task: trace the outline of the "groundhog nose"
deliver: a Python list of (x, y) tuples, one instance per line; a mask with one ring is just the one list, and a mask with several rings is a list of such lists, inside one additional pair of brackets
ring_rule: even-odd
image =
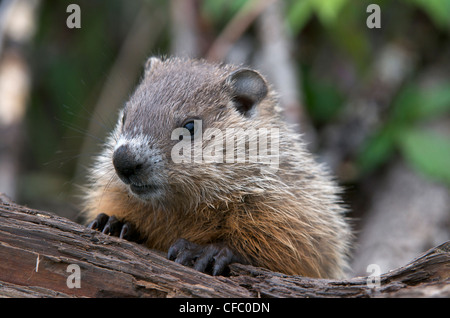
[(114, 151), (113, 156), (113, 164), (117, 174), (122, 181), (127, 184), (131, 183), (130, 177), (137, 174), (142, 167), (142, 164), (136, 161), (132, 155), (127, 145), (122, 145)]

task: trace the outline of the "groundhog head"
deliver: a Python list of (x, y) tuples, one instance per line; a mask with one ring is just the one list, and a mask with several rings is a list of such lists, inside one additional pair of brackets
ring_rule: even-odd
[[(258, 133), (270, 130), (268, 122), (263, 120), (273, 107), (273, 103), (268, 102), (269, 88), (264, 78), (257, 72), (248, 68), (225, 65), (210, 64), (203, 61), (187, 60), (175, 58), (164, 60), (152, 57), (147, 61), (143, 78), (134, 93), (121, 111), (116, 128), (112, 136), (114, 145), (111, 149), (111, 159), (117, 176), (132, 195), (140, 200), (148, 202), (162, 200), (185, 205), (216, 201), (225, 193), (237, 193), (240, 189), (229, 189), (229, 187), (242, 187), (243, 192), (254, 180), (254, 175), (248, 171), (255, 165), (261, 165), (257, 158), (251, 158), (253, 148), (259, 147)], [(241, 184), (235, 180), (242, 180)], [(245, 158), (239, 156), (243, 153)]]

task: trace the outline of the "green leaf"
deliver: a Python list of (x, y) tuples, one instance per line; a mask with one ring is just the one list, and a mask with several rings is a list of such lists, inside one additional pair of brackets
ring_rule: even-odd
[(339, 16), (341, 10), (348, 1), (349, 0), (313, 0), (312, 3), (319, 18), (323, 24), (329, 26), (335, 23)]
[(423, 92), (419, 103), (417, 103), (416, 108), (413, 115), (415, 119), (426, 119), (438, 116), (450, 111), (450, 83), (446, 83), (436, 87), (430, 88)]
[(364, 174), (372, 171), (388, 160), (395, 148), (395, 141), (399, 131), (392, 126), (387, 126), (369, 140), (363, 148), (358, 159), (358, 165), (362, 173)]
[(217, 22), (225, 22), (230, 19), (240, 10), (245, 6), (248, 0), (210, 0), (201, 2), (202, 9), (205, 13), (204, 14), (209, 17), (212, 21)]
[(400, 92), (394, 101), (392, 107), (392, 113), (389, 119), (391, 123), (411, 122), (413, 116), (412, 115), (419, 106), (417, 106), (423, 104), (422, 97), (418, 88), (416, 84), (412, 83), (404, 87)]
[(298, 33), (309, 20), (313, 14), (316, 14), (322, 24), (329, 27), (335, 24), (338, 20), (343, 7), (347, 4), (348, 0), (297, 0), (292, 2), (288, 8), (287, 19), (288, 24), (294, 33)]
[(313, 13), (311, 2), (310, 0), (298, 0), (294, 1), (288, 9), (286, 15), (288, 25), (292, 31), (293, 34), (297, 34), (303, 29), (304, 25), (308, 22), (311, 17)]
[(415, 129), (410, 129), (399, 135), (398, 142), (405, 159), (414, 167), (418, 170), (431, 177), (445, 182), (450, 185), (450, 138), (436, 133)]
[(343, 97), (335, 85), (326, 81), (316, 79), (307, 72), (305, 72), (304, 85), (304, 90), (307, 110), (314, 121), (319, 124), (327, 123), (337, 115), (343, 103)]
[(450, 8), (450, 0), (408, 0), (414, 2), (418, 6), (422, 8), (430, 17), (433, 21), (437, 27), (444, 29), (448, 28), (449, 24)]
[(413, 123), (419, 120), (425, 120), (434, 118), (450, 111), (450, 83), (445, 83), (437, 86), (426, 88), (420, 88), (415, 84), (409, 84), (402, 90), (396, 99), (393, 106), (393, 112), (391, 121), (398, 123), (403, 122)]
[(363, 173), (372, 171), (388, 159), (398, 146), (407, 160), (417, 169), (430, 176), (450, 182), (450, 138), (413, 128), (416, 123), (442, 115), (450, 111), (450, 84), (446, 84), (425, 89), (420, 89), (414, 84), (407, 85), (400, 93), (394, 102), (393, 111), (386, 125), (380, 129), (376, 135), (368, 141), (359, 157), (359, 166)]

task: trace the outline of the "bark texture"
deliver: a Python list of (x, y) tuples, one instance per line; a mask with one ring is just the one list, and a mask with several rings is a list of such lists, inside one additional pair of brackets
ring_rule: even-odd
[[(0, 196), (0, 296), (7, 297), (450, 297), (450, 241), (430, 250), (407, 265), (381, 275), (379, 287), (370, 287), (367, 282), (376, 283), (372, 277), (358, 277), (342, 281), (318, 279), (285, 275), (258, 268), (236, 264), (231, 265), (231, 274), (227, 277), (212, 277), (168, 260), (164, 255), (140, 245), (104, 235), (66, 219), (47, 212), (30, 209), (16, 204)], [(80, 288), (69, 288), (75, 272), (71, 270), (70, 264), (78, 265), (80, 272)]]

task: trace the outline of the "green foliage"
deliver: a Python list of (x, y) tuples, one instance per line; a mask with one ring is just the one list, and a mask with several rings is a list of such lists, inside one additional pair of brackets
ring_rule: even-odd
[(310, 1), (300, 0), (295, 1), (290, 1), (292, 2), (289, 6), (287, 10), (287, 15), (286, 17), (287, 23), (290, 28), (295, 34), (302, 30), (305, 25), (309, 20), (312, 17), (313, 11)]
[[(101, 86), (119, 47), (120, 34), (118, 26), (110, 24), (121, 12), (122, 8), (117, 1), (96, 4), (87, 2), (80, 3), (82, 10), (82, 28), (70, 30), (65, 25), (67, 16), (66, 9), (69, 2), (62, 2), (53, 3), (44, 2), (41, 8), (41, 14), (36, 35), (30, 53), (33, 57), (30, 61), (34, 70), (33, 91), (27, 117), (27, 122), (29, 133), (32, 138), (29, 155), (40, 170), (48, 169), (49, 173), (55, 173), (55, 153), (62, 149), (68, 149), (73, 154), (77, 154), (85, 136), (79, 131), (85, 131), (90, 119), (86, 109), (90, 109), (94, 95)], [(73, 171), (77, 160), (70, 160), (59, 172)]]
[(406, 86), (400, 93), (393, 105), (392, 111), (384, 126), (367, 142), (359, 158), (360, 169), (364, 172), (372, 171), (387, 160), (395, 150), (400, 150), (405, 159), (421, 172), (450, 184), (450, 138), (437, 133), (433, 133), (421, 128), (421, 124), (438, 117), (450, 115), (450, 82), (438, 86), (425, 89), (419, 88), (413, 83)]
[(412, 129), (406, 130), (399, 135), (398, 142), (403, 155), (413, 167), (429, 176), (443, 181), (450, 184), (450, 138), (447, 136), (415, 128), (417, 129)]
[[(347, 23), (348, 21), (342, 18), (342, 14), (351, 7), (357, 7), (361, 9), (365, 8), (371, 3), (376, 3), (380, 5), (383, 15), (383, 8), (388, 8), (388, 3), (385, 1), (358, 1), (340, 0), (291, 0), (287, 2), (288, 6), (287, 13), (287, 22), (294, 33), (299, 33), (313, 15), (316, 15), (322, 25), (329, 27), (333, 27)], [(404, 2), (412, 7), (420, 10), (427, 14), (437, 27), (445, 30), (450, 24), (450, 0), (404, 0)], [(360, 14), (360, 17), (364, 22), (366, 17)], [(365, 10), (361, 10), (365, 13)]]
[(305, 102), (305, 107), (307, 108), (308, 112), (315, 124), (319, 125), (328, 123), (332, 121), (338, 113), (341, 108), (344, 99), (340, 92), (337, 88), (335, 84), (328, 81), (315, 78), (309, 71), (304, 71), (303, 86)]
[(424, 10), (433, 21), (437, 27), (444, 29), (449, 27), (450, 23), (450, 0), (407, 0), (413, 3), (418, 7)]
[(215, 23), (224, 24), (232, 18), (249, 0), (207, 0), (202, 3), (202, 10), (205, 17), (208, 17), (209, 20)]
[(322, 24), (326, 26), (332, 26), (339, 19), (342, 8), (348, 3), (348, 0), (297, 0), (293, 1), (289, 1), (289, 7), (287, 17), (287, 21), (294, 33), (299, 32), (314, 14), (318, 17)]
[(377, 132), (372, 137), (368, 139), (361, 152), (358, 159), (358, 164), (361, 171), (364, 174), (372, 171), (379, 167), (380, 165), (388, 160), (394, 151), (395, 147), (395, 137), (397, 134), (395, 125), (390, 124), (385, 126)]

